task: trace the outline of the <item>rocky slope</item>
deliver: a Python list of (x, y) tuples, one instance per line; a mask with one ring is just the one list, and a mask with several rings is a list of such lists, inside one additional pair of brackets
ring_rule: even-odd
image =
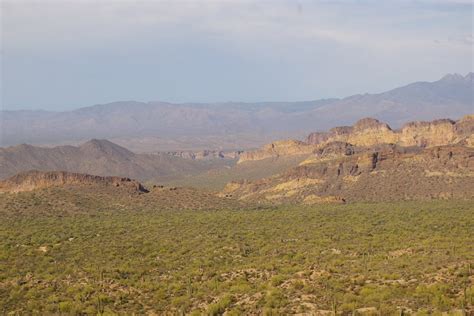
[(300, 165), (276, 176), (251, 182), (246, 181), (230, 182), (221, 195), (238, 197), (243, 200), (254, 200), (278, 203), (318, 203), (356, 201), (382, 201), (412, 199), (455, 198), (474, 198), (474, 148), (460, 145), (437, 146), (426, 148), (416, 146), (406, 147), (390, 144), (386, 144), (369, 147), (357, 146), (344, 142), (329, 142), (322, 146), (312, 154), (312, 157)]
[(473, 142), (474, 119), (474, 115), (467, 115), (457, 121), (446, 119), (441, 119), (429, 122), (420, 121), (408, 123), (398, 130), (394, 130), (387, 124), (372, 118), (365, 118), (358, 121), (352, 126), (345, 126), (333, 128), (326, 132), (318, 132), (312, 133), (307, 137), (306, 142), (296, 141), (287, 141), (277, 142), (267, 145), (260, 149), (255, 151), (245, 152), (240, 156), (239, 163), (251, 160), (260, 160), (272, 157), (278, 157), (288, 155), (300, 155), (309, 154), (328, 143), (335, 142), (343, 142), (358, 146), (374, 146), (382, 144), (395, 144), (401, 146), (414, 146), (427, 147), (440, 146), (459, 143), (463, 143), (467, 146), (472, 146)]
[(131, 178), (115, 177), (104, 177), (91, 175), (87, 174), (73, 173), (61, 171), (44, 172), (38, 171), (28, 171), (16, 175), (0, 182), (0, 192), (20, 192), (29, 191), (57, 186), (96, 186), (118, 188), (123, 189), (132, 193), (144, 193), (149, 192), (137, 181), (129, 179)]

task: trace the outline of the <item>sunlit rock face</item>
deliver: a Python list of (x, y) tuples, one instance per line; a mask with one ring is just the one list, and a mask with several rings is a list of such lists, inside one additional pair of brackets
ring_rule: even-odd
[(458, 121), (454, 121), (449, 119), (442, 119), (429, 122), (420, 121), (407, 123), (400, 130), (392, 130), (389, 125), (378, 120), (370, 118), (365, 118), (360, 120), (353, 126), (345, 126), (332, 128), (327, 132), (315, 132), (308, 135), (305, 142), (293, 140), (279, 141), (268, 144), (257, 150), (244, 152), (240, 157), (239, 162), (255, 160), (260, 160), (288, 155), (300, 155), (311, 153), (326, 144), (334, 142), (348, 143), (355, 146), (374, 146), (382, 144), (396, 144), (400, 146), (413, 146), (428, 147), (448, 145), (462, 142), (467, 146), (472, 146), (473, 142), (474, 120), (474, 115), (467, 115)]

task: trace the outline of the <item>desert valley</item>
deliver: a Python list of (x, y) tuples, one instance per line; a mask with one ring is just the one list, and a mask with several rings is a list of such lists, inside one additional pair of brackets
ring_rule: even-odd
[(217, 150), (135, 153), (108, 140), (93, 139), (77, 146), (66, 145), (45, 147), (24, 144), (0, 149), (0, 173), (1, 259), (0, 299), (3, 313), (64, 314), (208, 314), (212, 315), (265, 314), (338, 315), (464, 314), (473, 312), (474, 292), (473, 234), (474, 220), (474, 118), (472, 114), (458, 118), (408, 122), (396, 130), (374, 118), (363, 118), (351, 125), (311, 133), (301, 140), (278, 140), (253, 150), (226, 151)]
[(0, 0), (0, 315), (91, 316), (134, 315), (278, 316), (474, 316), (474, 4), (472, 0), (297, 0), (259, 1), (167, 0)]

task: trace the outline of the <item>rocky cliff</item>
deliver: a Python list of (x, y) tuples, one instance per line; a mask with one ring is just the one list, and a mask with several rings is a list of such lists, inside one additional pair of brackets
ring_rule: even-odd
[(307, 144), (318, 145), (336, 141), (343, 141), (358, 146), (373, 146), (379, 144), (397, 144), (403, 146), (416, 146), (427, 147), (440, 146), (458, 143), (472, 136), (474, 128), (474, 115), (468, 115), (457, 121), (446, 119), (442, 119), (429, 122), (421, 121), (407, 123), (400, 130), (392, 130), (388, 124), (383, 123), (375, 119), (367, 118), (360, 120), (352, 127), (341, 127), (332, 129), (328, 132), (324, 133), (313, 133), (308, 136), (307, 140)]
[(283, 141), (277, 141), (270, 144), (265, 145), (260, 149), (253, 151), (249, 151), (243, 152), (240, 156), (238, 163), (241, 163), (245, 161), (250, 161), (261, 160), (269, 158), (276, 158), (282, 156), (307, 155), (311, 153), (315, 148), (314, 146), (304, 142), (295, 140), (285, 140)]
[(106, 177), (60, 171), (43, 172), (39, 171), (28, 171), (16, 175), (0, 182), (0, 192), (21, 192), (57, 186), (66, 186), (70, 185), (77, 186), (90, 186), (95, 185), (103, 187), (108, 187), (124, 189), (130, 192), (137, 193), (144, 193), (148, 192), (140, 183), (129, 178), (117, 177)]
[(373, 147), (356, 146), (343, 142), (333, 142), (321, 146), (312, 157), (300, 165), (276, 176), (251, 182), (243, 181), (230, 183), (222, 193), (227, 196), (233, 196), (245, 200), (265, 201), (275, 203), (303, 203), (308, 204), (334, 202), (341, 203), (347, 201), (382, 201), (412, 199), (463, 198), (474, 198), (474, 148), (458, 145), (438, 146), (427, 148), (416, 146), (407, 147), (391, 144), (378, 145)]
[(358, 121), (352, 126), (345, 126), (332, 128), (327, 132), (319, 132), (311, 133), (307, 138), (305, 142), (299, 141), (282, 141), (269, 144), (258, 150), (246, 152), (240, 155), (239, 163), (251, 160), (259, 160), (287, 155), (299, 155), (310, 154), (316, 151), (321, 147), (334, 142), (348, 143), (354, 146), (363, 146), (367, 147), (385, 144), (394, 144), (406, 147), (410, 146), (427, 147), (440, 146), (461, 143), (467, 146), (473, 146), (474, 115), (468, 115), (457, 121), (446, 119), (442, 119), (429, 122), (420, 121), (407, 123), (400, 130), (394, 130), (387, 124), (372, 118), (365, 118)]

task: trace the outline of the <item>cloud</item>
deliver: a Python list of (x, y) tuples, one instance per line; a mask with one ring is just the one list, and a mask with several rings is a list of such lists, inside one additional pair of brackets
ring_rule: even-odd
[[(473, 5), (464, 0), (408, 0), (292, 1), (288, 0), (260, 1), (233, 0), (227, 1), (95, 1), (89, 0), (51, 1), (2, 0), (0, 4), (2, 13), (2, 46), (4, 57), (7, 102), (31, 103), (42, 98), (46, 99), (46, 81), (38, 83), (45, 75), (54, 84), (66, 85), (65, 77), (72, 82), (64, 90), (71, 94), (80, 86), (89, 97), (77, 96), (83, 102), (95, 103), (107, 84), (112, 100), (119, 98), (147, 98), (191, 101), (233, 99), (301, 99), (328, 96), (344, 96), (355, 92), (380, 90), (418, 79), (434, 79), (446, 72), (467, 72), (471, 66), (472, 46), (472, 10), (465, 10)], [(37, 91), (30, 96), (23, 94), (25, 77), (37, 84), (29, 91)], [(125, 96), (115, 91), (130, 91)]]
[[(105, 44), (112, 44), (143, 39), (159, 39), (184, 34), (198, 34), (204, 36), (212, 36), (247, 42), (254, 42), (263, 38), (284, 44), (289, 39), (332, 41), (344, 44), (360, 43), (367, 47), (380, 48), (404, 45), (423, 45), (443, 35), (445, 31), (434, 26), (424, 32), (417, 32), (416, 20), (443, 18), (441, 14), (413, 13), (403, 9), (401, 3), (408, 5), (413, 3), (405, 0), (396, 4), (390, 1), (382, 5), (375, 2), (356, 2), (352, 1), (324, 2), (302, 2), (279, 1), (272, 2), (232, 1), (176, 1), (172, 2), (88, 1), (7, 1), (2, 2), (4, 14), (3, 31), (4, 40), (7, 50), (53, 50), (94, 49)], [(434, 0), (424, 2), (435, 3), (464, 3), (464, 1)], [(403, 23), (413, 24), (412, 28), (404, 29)]]
[(128, 50), (141, 49), (158, 49), (177, 39), (184, 41), (189, 38), (198, 39), (219, 45), (227, 45), (244, 54), (262, 46), (285, 50), (289, 45), (298, 48), (310, 46), (333, 45), (348, 49), (362, 49), (381, 54), (391, 54), (395, 51), (423, 51), (439, 49), (438, 42), (453, 50), (470, 50), (472, 31), (472, 22), (470, 13), (433, 9), (440, 5), (464, 6), (469, 2), (464, 0), (372, 1), (276, 1), (271, 2), (249, 1), (85, 1), (18, 1), (6, 0), (2, 2), (3, 24), (2, 32), (4, 51), (8, 54), (72, 54), (105, 51), (118, 51), (125, 46)]

